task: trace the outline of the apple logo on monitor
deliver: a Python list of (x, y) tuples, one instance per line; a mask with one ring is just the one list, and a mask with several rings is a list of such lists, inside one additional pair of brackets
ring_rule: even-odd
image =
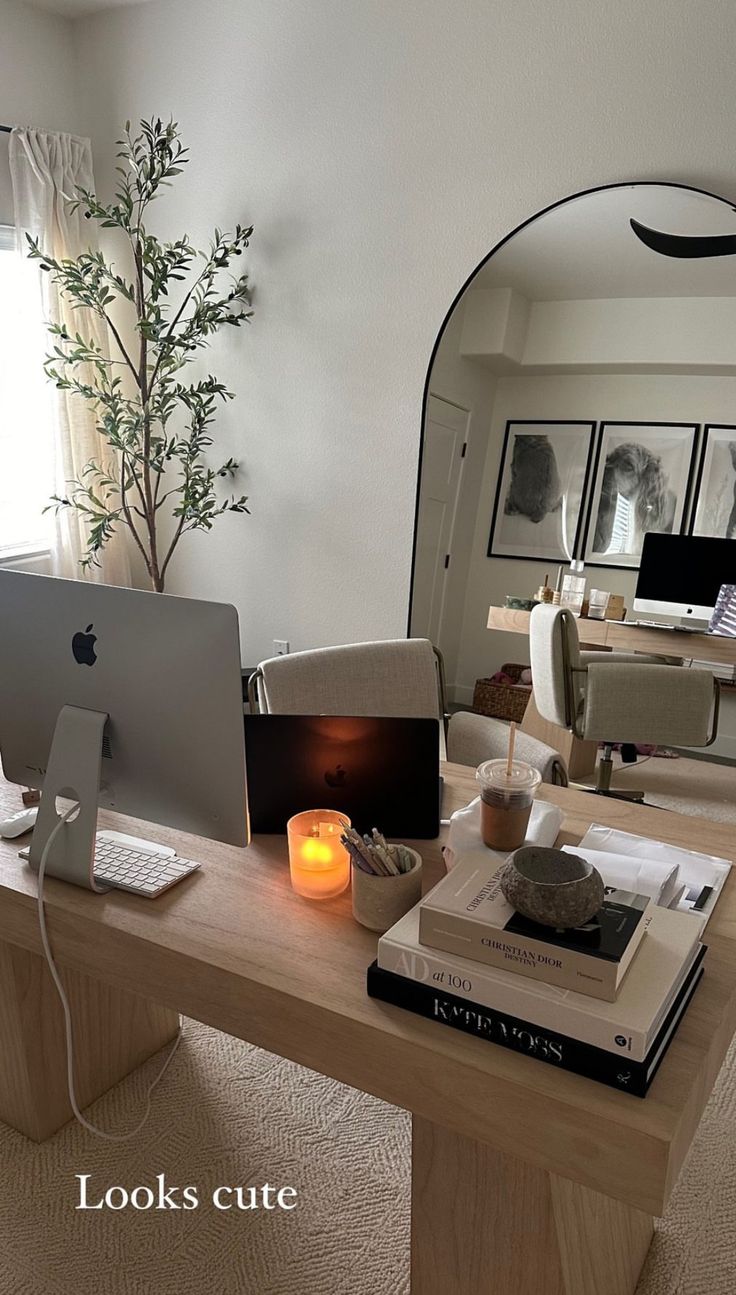
[(74, 634), (72, 641), (72, 652), (77, 663), (92, 666), (96, 662), (97, 658), (94, 647), (96, 636), (90, 632), (94, 625), (90, 623), (84, 632), (79, 631)]
[(340, 788), (345, 786), (347, 781), (347, 772), (341, 764), (338, 764), (334, 770), (327, 770), (324, 776), (326, 784), (331, 788)]

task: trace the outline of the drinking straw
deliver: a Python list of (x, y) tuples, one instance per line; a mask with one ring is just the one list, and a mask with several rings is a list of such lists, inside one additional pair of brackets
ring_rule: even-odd
[[(510, 782), (512, 776), (513, 756), (515, 743), (516, 729), (516, 722), (510, 724), (507, 759), (506, 772), (508, 782)], [(509, 806), (511, 793), (508, 783), (504, 795), (504, 799), (507, 806)]]
[(506, 774), (509, 779), (512, 775), (512, 768), (516, 731), (516, 722), (511, 722), (510, 727), (508, 747)]

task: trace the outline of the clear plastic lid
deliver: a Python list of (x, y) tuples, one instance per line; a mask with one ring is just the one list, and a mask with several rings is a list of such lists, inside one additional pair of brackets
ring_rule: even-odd
[(541, 782), (541, 775), (538, 770), (524, 761), (512, 760), (510, 776), (507, 770), (507, 759), (501, 758), (484, 762), (477, 768), (476, 778), (482, 788), (488, 788), (508, 796), (524, 793), (532, 796)]

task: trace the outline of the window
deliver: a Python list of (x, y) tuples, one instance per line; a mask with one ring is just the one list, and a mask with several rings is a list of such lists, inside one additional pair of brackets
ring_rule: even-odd
[(50, 515), (42, 513), (54, 489), (52, 426), (52, 386), (47, 382), (42, 366), (49, 340), (43, 319), (37, 267), (15, 251), (15, 230), (0, 225), (0, 560), (49, 550)]

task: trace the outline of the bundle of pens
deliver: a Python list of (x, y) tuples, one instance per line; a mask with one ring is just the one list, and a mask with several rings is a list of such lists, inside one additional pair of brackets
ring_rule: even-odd
[(350, 855), (353, 862), (360, 871), (377, 876), (395, 876), (407, 873), (411, 870), (414, 860), (412, 852), (405, 846), (387, 843), (383, 835), (374, 828), (371, 835), (366, 834), (362, 836), (351, 827), (346, 829), (341, 838)]

